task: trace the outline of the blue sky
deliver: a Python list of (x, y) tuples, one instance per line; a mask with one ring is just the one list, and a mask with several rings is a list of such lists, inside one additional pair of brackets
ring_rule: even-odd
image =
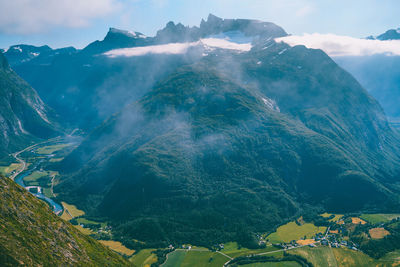
[(24, 43), (38, 45), (47, 44), (54, 47), (74, 46), (80, 48), (97, 39), (103, 39), (109, 27), (114, 27), (142, 32), (147, 35), (152, 36), (169, 21), (181, 22), (185, 25), (199, 25), (202, 18), (207, 18), (209, 12), (224, 18), (250, 18), (273, 22), (281, 26), (289, 33), (297, 35), (305, 33), (329, 33), (359, 37), (379, 34), (390, 28), (400, 28), (400, 0), (394, 0), (287, 0), (156, 0), (29, 0), (0, 0), (0, 48), (5, 48), (13, 44)]

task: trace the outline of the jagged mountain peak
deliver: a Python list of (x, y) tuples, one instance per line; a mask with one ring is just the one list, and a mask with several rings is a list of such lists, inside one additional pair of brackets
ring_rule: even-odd
[(110, 27), (108, 32), (105, 38), (107, 38), (113, 35), (121, 36), (125, 36), (131, 38), (144, 38), (147, 37), (143, 34), (139, 32), (135, 32), (126, 30), (119, 29), (111, 27)]
[(155, 39), (157, 43), (183, 42), (196, 41), (202, 38), (206, 38), (215, 35), (228, 32), (242, 32), (245, 36), (262, 37), (269, 37), (273, 38), (286, 36), (287, 34), (282, 28), (270, 22), (263, 22), (258, 20), (240, 19), (223, 19), (212, 14), (209, 14), (207, 20), (202, 19), (199, 27), (191, 27), (185, 26), (180, 23), (175, 24), (175, 23), (171, 21), (167, 23), (166, 27), (158, 31)]
[(280, 37), (288, 35), (282, 28), (273, 23), (269, 22), (265, 22), (257, 20), (245, 19), (223, 19), (212, 14), (209, 14), (207, 21), (201, 20), (200, 28), (204, 34), (216, 34), (224, 32), (233, 31), (240, 31), (249, 36), (259, 36), (266, 37), (264, 36), (273, 37)]
[(382, 40), (399, 40), (400, 38), (400, 28), (396, 29), (391, 29), (382, 34), (376, 37), (378, 38), (375, 39)]

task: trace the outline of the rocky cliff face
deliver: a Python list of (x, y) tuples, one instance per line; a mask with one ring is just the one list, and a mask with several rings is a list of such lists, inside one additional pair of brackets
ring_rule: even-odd
[(23, 147), (31, 141), (37, 139), (53, 137), (57, 132), (55, 125), (51, 122), (55, 122), (55, 116), (43, 102), (35, 91), (10, 68), (3, 54), (0, 54), (0, 133), (0, 156), (3, 156), (18, 149)]

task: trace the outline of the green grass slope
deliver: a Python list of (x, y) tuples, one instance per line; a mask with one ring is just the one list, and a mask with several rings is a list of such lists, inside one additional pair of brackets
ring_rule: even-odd
[(0, 266), (54, 266), (129, 266), (129, 263), (123, 258), (105, 247), (93, 239), (82, 234), (70, 224), (62, 220), (57, 216), (51, 212), (47, 205), (7, 178), (0, 175)]

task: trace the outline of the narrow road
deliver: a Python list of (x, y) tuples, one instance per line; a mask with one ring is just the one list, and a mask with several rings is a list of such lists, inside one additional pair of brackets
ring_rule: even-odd
[(57, 175), (53, 175), (51, 181), (51, 193), (53, 197), (56, 197), (53, 190), (54, 184), (54, 180), (56, 176)]
[(13, 180), (21, 173), (26, 170), (27, 166), (26, 162), (21, 158), (18, 156), (23, 152), (31, 150), (40, 145), (51, 142), (57, 141), (60, 137), (56, 137), (51, 139), (50, 139), (30, 146), (20, 151), (11, 154), (22, 166), (12, 175), (9, 177)]
[(218, 251), (216, 252), (230, 259), (231, 260), (233, 260), (233, 258), (224, 253), (220, 251)]
[[(291, 250), (300, 248), (305, 247), (310, 245), (302, 245), (300, 246), (294, 247), (286, 249), (282, 249), (273, 251), (265, 252), (257, 254), (254, 255), (258, 256), (263, 255), (270, 254), (283, 251)], [(314, 244), (319, 243), (319, 241), (314, 242), (316, 243), (311, 243)]]
[(331, 226), (329, 226), (326, 231), (325, 237), (324, 238), (326, 239), (329, 233), (330, 229)]
[(25, 161), (19, 157), (20, 154), (26, 151), (35, 147), (37, 145), (33, 145), (11, 155), (21, 164), (22, 164), (20, 168), (12, 175), (9, 177), (13, 180), (14, 180), (16, 176), (17, 176), (25, 170), (27, 165)]

